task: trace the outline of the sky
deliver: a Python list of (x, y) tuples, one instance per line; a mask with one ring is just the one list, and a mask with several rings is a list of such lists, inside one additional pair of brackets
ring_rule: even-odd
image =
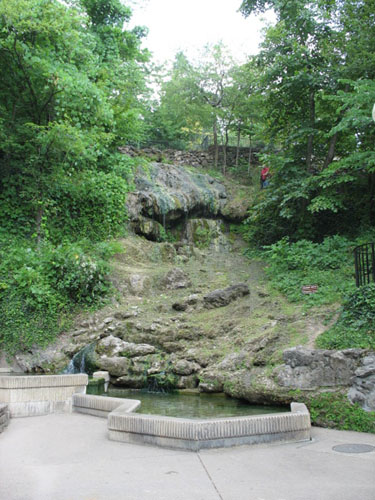
[[(242, 0), (132, 0), (126, 3), (132, 7), (133, 13), (130, 27), (137, 25), (145, 26), (149, 29), (149, 33), (143, 44), (143, 48), (148, 48), (153, 54), (153, 59), (159, 63), (174, 59), (174, 55), (181, 49), (192, 61), (198, 59), (200, 50), (208, 43), (212, 45), (221, 41), (229, 48), (235, 60), (243, 63), (246, 59), (246, 55), (256, 54), (261, 38), (261, 28), (265, 26), (266, 20), (252, 16), (246, 19), (238, 12)], [(272, 21), (272, 14), (268, 12), (267, 19)]]

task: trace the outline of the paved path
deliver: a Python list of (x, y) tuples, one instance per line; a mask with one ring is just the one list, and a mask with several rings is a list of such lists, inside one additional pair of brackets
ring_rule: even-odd
[(0, 436), (0, 500), (375, 500), (375, 452), (357, 454), (341, 453), (331, 450), (334, 445), (348, 443), (361, 443), (375, 446), (375, 435), (313, 428), (313, 441), (309, 443), (249, 446), (202, 451), (198, 453), (172, 450), (109, 441), (106, 437), (106, 420), (78, 414), (12, 419), (8, 428)]

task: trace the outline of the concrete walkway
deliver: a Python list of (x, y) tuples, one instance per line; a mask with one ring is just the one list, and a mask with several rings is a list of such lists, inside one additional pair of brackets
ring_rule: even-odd
[(247, 446), (225, 449), (205, 450), (198, 453), (176, 451), (152, 447), (127, 444), (106, 440), (106, 420), (79, 414), (12, 419), (9, 426), (0, 436), (0, 500), (375, 500), (375, 451), (368, 453), (341, 453), (331, 450), (334, 445), (349, 443), (375, 445), (375, 435), (313, 428), (313, 442), (292, 444)]

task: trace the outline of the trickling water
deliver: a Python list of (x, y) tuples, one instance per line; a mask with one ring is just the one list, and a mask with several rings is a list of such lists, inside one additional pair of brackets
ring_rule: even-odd
[(89, 359), (92, 355), (95, 348), (95, 342), (86, 346), (75, 354), (67, 366), (62, 373), (67, 374), (88, 373), (92, 371), (90, 368), (90, 363)]

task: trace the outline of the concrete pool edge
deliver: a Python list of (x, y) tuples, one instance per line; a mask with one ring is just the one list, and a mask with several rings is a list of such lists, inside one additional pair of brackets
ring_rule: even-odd
[(291, 403), (291, 412), (237, 417), (202, 419), (191, 419), (134, 413), (141, 401), (135, 400), (89, 395), (85, 394), (88, 378), (86, 374), (68, 375), (22, 376), (18, 377), (0, 376), (0, 406), (2, 405), (1, 425), (5, 428), (10, 417), (46, 415), (50, 413), (75, 412), (84, 413), (98, 417), (107, 418), (108, 436), (110, 440), (131, 443), (156, 445), (164, 447), (197, 451), (204, 448), (228, 447), (249, 444), (301, 441), (310, 441), (311, 424), (309, 411), (303, 403)]
[(207, 448), (225, 447), (252, 444), (299, 441), (309, 441), (311, 437), (311, 424), (309, 411), (303, 403), (291, 403), (291, 412), (286, 413), (201, 420), (188, 419), (140, 414), (129, 412), (125, 405), (117, 408), (108, 415), (108, 428), (110, 440), (128, 443), (145, 444), (196, 451)]

